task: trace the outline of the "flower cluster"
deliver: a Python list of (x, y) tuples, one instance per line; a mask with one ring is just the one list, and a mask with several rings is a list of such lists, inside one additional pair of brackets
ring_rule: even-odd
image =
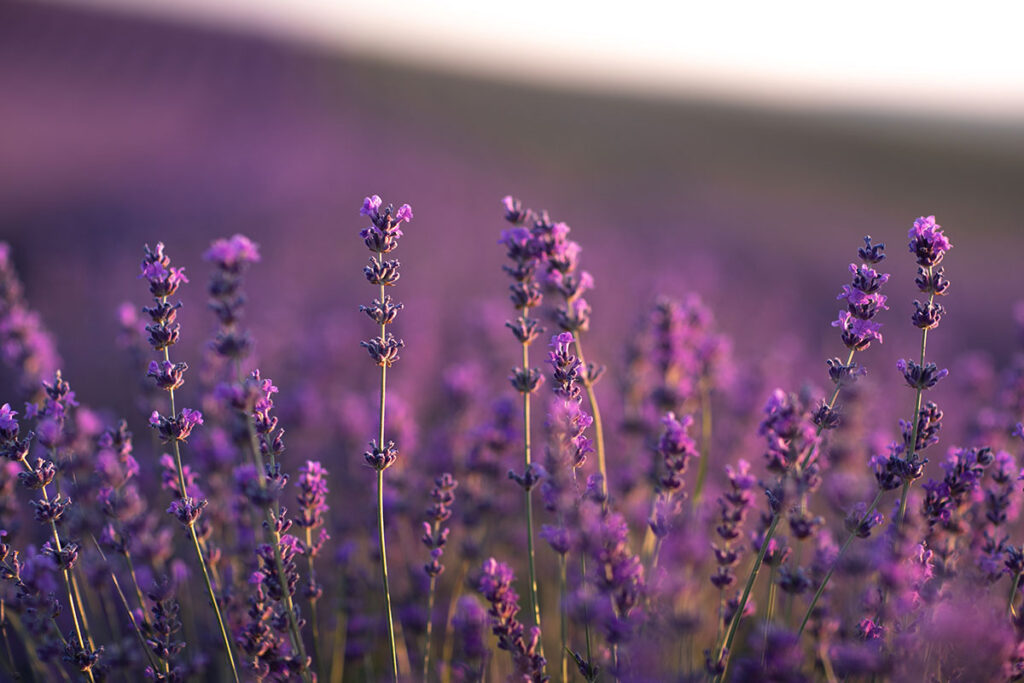
[(212, 348), (219, 356), (230, 359), (241, 359), (249, 354), (252, 342), (247, 333), (237, 328), (245, 301), (241, 288), (244, 274), (250, 265), (260, 261), (259, 247), (246, 236), (237, 233), (230, 238), (216, 239), (204, 254), (204, 259), (215, 266), (209, 287), (210, 300), (209, 305), (217, 317), (220, 327), (212, 344)]
[[(326, 529), (326, 521), (325, 516), (329, 510), (327, 498), (329, 492), (326, 476), (329, 472), (317, 461), (308, 461), (298, 469), (300, 473), (297, 482), (299, 492), (297, 496), (299, 515), (293, 522), (305, 530), (306, 540), (304, 546), (304, 554), (312, 561), (321, 551), (325, 543), (330, 537)], [(319, 597), (322, 593), (322, 587), (316, 581), (311, 571), (306, 593), (308, 597)]]
[(399, 359), (398, 350), (404, 346), (404, 342), (385, 332), (386, 326), (394, 321), (403, 304), (393, 302), (392, 298), (385, 294), (385, 288), (396, 284), (400, 276), (399, 271), (400, 263), (396, 260), (385, 260), (383, 256), (395, 250), (402, 235), (401, 224), (413, 220), (412, 208), (405, 203), (396, 211), (392, 204), (383, 208), (380, 196), (374, 195), (365, 198), (359, 214), (370, 218), (372, 224), (361, 231), (360, 235), (369, 250), (377, 256), (370, 258), (370, 265), (364, 268), (364, 273), (369, 283), (380, 287), (380, 297), (374, 300), (370, 306), (360, 306), (360, 311), (365, 312), (380, 328), (380, 336), (361, 342), (377, 365), (387, 368)]
[(431, 492), (433, 503), (426, 513), (427, 520), (423, 522), (423, 535), (421, 539), (430, 552), (431, 561), (424, 566), (424, 570), (429, 577), (435, 578), (443, 572), (444, 567), (440, 562), (450, 532), (450, 528), (441, 526), (452, 516), (451, 506), (455, 500), (454, 491), (459, 484), (450, 473), (444, 473), (435, 479), (435, 485)]
[(532, 683), (545, 683), (551, 679), (545, 674), (546, 660), (538, 651), (541, 633), (539, 628), (535, 627), (528, 632), (522, 623), (517, 620), (516, 616), (520, 610), (518, 595), (512, 587), (514, 573), (508, 565), (490, 558), (483, 563), (481, 575), (477, 583), (477, 589), (489, 604), (488, 615), (490, 619), (492, 632), (498, 639), (498, 647), (510, 653), (517, 678)]
[(690, 415), (683, 416), (682, 420), (677, 419), (674, 413), (670, 412), (663, 417), (664, 430), (657, 444), (657, 454), (663, 468), (653, 512), (648, 522), (651, 529), (658, 538), (664, 538), (668, 533), (671, 519), (678, 510), (678, 505), (685, 496), (683, 476), (686, 471), (691, 458), (698, 455), (696, 444), (689, 435), (688, 431), (694, 421)]
[(831, 325), (841, 329), (843, 342), (850, 350), (859, 351), (867, 349), (874, 340), (882, 343), (881, 324), (872, 320), (880, 310), (887, 310), (886, 297), (879, 292), (881, 286), (889, 280), (889, 274), (879, 273), (872, 267), (884, 259), (884, 244), (873, 244), (868, 235), (865, 239), (866, 247), (859, 250), (858, 254), (863, 261), (860, 265), (850, 264), (849, 269), (852, 276), (851, 284), (844, 286), (837, 298), (846, 301), (847, 307)]

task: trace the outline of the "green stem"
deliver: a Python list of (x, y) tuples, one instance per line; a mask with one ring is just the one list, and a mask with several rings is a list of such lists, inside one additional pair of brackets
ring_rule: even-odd
[[(80, 648), (84, 651), (86, 641), (83, 637), (82, 629), (79, 622), (79, 618), (73, 593), (70, 573), (66, 568), (61, 572), (64, 580), (68, 595), (69, 607), (72, 617), (77, 640)], [(55, 521), (51, 519), (49, 523), (55, 543), (55, 550), (58, 555), (62, 552), (62, 546), (60, 540), (59, 533)], [(22, 455), (20, 461), (27, 471), (32, 472), (33, 468), (28, 463), (25, 455)], [(50, 501), (46, 486), (40, 487), (44, 502), (49, 503)], [(90, 681), (95, 681), (91, 669), (86, 672)]]
[[(823, 430), (823, 425), (818, 425), (816, 429), (815, 439), (815, 443), (808, 451), (805, 457), (799, 463), (799, 469), (805, 468), (812, 458), (816, 451), (817, 437), (820, 437)], [(829, 410), (834, 409), (842, 384), (837, 382), (835, 385), (833, 392), (827, 404)], [(850, 366), (853, 360), (855, 353), (855, 349), (850, 349), (845, 365)]]
[(723, 661), (724, 668), (722, 674), (715, 677), (715, 681), (724, 681), (728, 670), (729, 659), (732, 649), (732, 644), (752, 589), (768, 548), (770, 540), (773, 536), (781, 516), (775, 513), (763, 539), (759, 553), (752, 568), (736, 611), (731, 620), (725, 639), (717, 649), (717, 660)]
[[(533, 512), (532, 507), (532, 488), (525, 488), (524, 495), (526, 513), (528, 556), (530, 612), (536, 626), (540, 628), (541, 622), (535, 564)], [(523, 392), (523, 406), (524, 418), (523, 422), (524, 454), (525, 467), (529, 470), (532, 460), (530, 392)], [(522, 342), (522, 365), (524, 372), (529, 373), (529, 346), (527, 342)], [(542, 643), (539, 647), (540, 654), (544, 655)], [(525, 321), (527, 308), (525, 309), (523, 315)]]
[[(298, 655), (300, 662), (300, 674), (305, 682), (311, 681), (304, 643), (295, 612), (291, 591), (286, 588), (289, 584), (285, 569), (280, 545), (281, 535), (277, 529), (277, 519), (279, 512), (276, 503), (270, 503), (264, 506), (264, 513), (266, 517), (266, 526), (270, 534), (275, 563), (275, 569), (280, 585), (284, 587), (281, 601), (284, 605), (288, 617), (289, 635), (293, 651)], [(266, 470), (254, 425), (251, 419), (247, 419), (247, 425), (251, 446), (257, 469), (257, 481), (261, 490), (266, 490)], [(270, 455), (272, 462), (271, 467), (274, 467), (274, 456), (271, 450)]]
[(593, 421), (593, 426), (595, 437), (595, 448), (598, 460), (598, 465), (602, 480), (602, 493), (607, 502), (608, 492), (608, 478), (606, 464), (605, 447), (601, 414), (589, 372), (589, 368), (582, 348), (579, 331), (573, 334), (576, 354), (583, 368), (583, 384), (587, 395)]
[(378, 537), (381, 553), (381, 566), (384, 591), (393, 677), (396, 682), (399, 676), (392, 611), (386, 555), (386, 543), (384, 529), (383, 498), (383, 470), (378, 470), (377, 476)]
[[(856, 537), (856, 528), (848, 536), (841, 547), (836, 557), (812, 599), (798, 629), (797, 637), (802, 634), (818, 601), (822, 595), (831, 577), (848, 547)], [(865, 523), (880, 502), (883, 491), (879, 490), (875, 498), (865, 513), (858, 525), (858, 528)]]
[(772, 565), (770, 570), (769, 581), (769, 589), (768, 602), (763, 627), (764, 631), (763, 644), (761, 659), (761, 665), (764, 666), (766, 658), (768, 639), (768, 633), (773, 616), (776, 600), (776, 586), (775, 582), (776, 570), (776, 566)]
[[(911, 439), (907, 447), (906, 461), (912, 461), (916, 452), (916, 448), (919, 431), (919, 416), (922, 402), (923, 388), (918, 386), (915, 393), (915, 406), (912, 418), (912, 432)], [(912, 481), (908, 479), (903, 486), (899, 511), (896, 523), (898, 531), (901, 527), (905, 516), (907, 500)], [(919, 364), (923, 367), (925, 362), (925, 357), (928, 329), (922, 329)], [(929, 305), (934, 304), (935, 293), (931, 292), (929, 299)], [(932, 268), (928, 267), (927, 273), (930, 278), (932, 272)]]
[[(121, 588), (115, 572), (111, 568), (110, 575), (125, 610), (141, 645), (152, 667), (154, 672), (160, 671), (160, 667), (150, 648), (147, 644), (145, 638), (123, 591)], [(94, 535), (92, 539), (96, 548), (102, 559), (106, 562), (106, 558)], [(164, 673), (169, 673), (169, 662), (164, 661)], [(144, 607), (142, 612), (145, 614)]]
[(199, 540), (195, 530), (194, 523), (188, 527), (195, 551), (199, 560), (208, 594), (216, 616), (228, 657), (229, 662), (234, 680), (238, 683), (239, 679), (232, 652), (226, 626), (219, 607), (213, 585), (211, 581), (206, 562), (201, 551)]
[(559, 554), (559, 578), (560, 608), (561, 670), (562, 681), (568, 682), (568, 618), (566, 602), (567, 594), (567, 564), (565, 555)]
[[(435, 599), (436, 576), (431, 576), (429, 585), (428, 598), (427, 623), (426, 622), (425, 650), (423, 668), (423, 677), (422, 679), (425, 683), (430, 680), (429, 674), (430, 668), (430, 661), (432, 638), (434, 605)], [(436, 522), (434, 533), (436, 533)]]
[[(399, 674), (398, 661), (387, 565), (383, 496), (383, 470), (377, 470), (377, 500), (378, 534), (381, 557), (381, 571), (385, 602), (387, 620), (393, 679), (398, 682)], [(378, 443), (381, 450), (385, 449), (386, 386), (387, 370), (387, 362), (381, 364), (379, 400), (379, 416)], [(382, 346), (386, 339), (386, 322), (381, 322), (379, 332)], [(382, 281), (379, 288), (381, 305), (385, 300), (385, 285)], [(384, 261), (383, 253), (378, 252), (377, 259), (379, 266), (383, 267)]]
[(1017, 572), (1014, 577), (1009, 595), (1008, 604), (1008, 611), (1011, 617), (1016, 617), (1016, 612), (1014, 608), (1014, 601), (1021, 578), (1021, 573)]
[[(584, 609), (584, 621), (585, 641), (588, 665), (593, 665), (592, 642), (590, 628), (589, 609), (585, 604)], [(585, 584), (587, 571), (586, 570), (586, 560), (585, 553), (581, 553), (580, 557), (581, 561), (581, 577), (582, 581), (581, 585)]]
[[(239, 678), (235, 662), (231, 642), (221, 612), (213, 585), (210, 579), (209, 572), (193, 522), (188, 528), (193, 544), (204, 578), (210, 602), (216, 616), (232, 674), (233, 680), (238, 683)], [(183, 501), (188, 497), (186, 481), (184, 475), (179, 440), (173, 440), (176, 469), (178, 477), (179, 491)], [(170, 410), (172, 419), (177, 415), (174, 389), (169, 389)], [(164, 347), (164, 360), (170, 364), (169, 347)], [(166, 303), (167, 297), (162, 297), (161, 302)]]
[(699, 383), (699, 387), (701, 418), (701, 448), (697, 474), (692, 503), (692, 510), (697, 511), (701, 498), (709, 465), (711, 447), (712, 425), (712, 411), (710, 390), (707, 378), (703, 376)]
[[(318, 613), (317, 608), (317, 597), (312, 595), (309, 597), (310, 615), (310, 620), (312, 628), (313, 638), (313, 655), (316, 666), (317, 672), (321, 674), (326, 670), (323, 663), (320, 642)], [(316, 575), (313, 556), (307, 554), (310, 581), (312, 585), (316, 586)], [(305, 531), (307, 548), (313, 548), (312, 535), (312, 529), (306, 526)]]

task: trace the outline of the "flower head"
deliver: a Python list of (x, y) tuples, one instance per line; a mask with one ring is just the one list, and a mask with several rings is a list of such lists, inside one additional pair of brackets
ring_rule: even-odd
[(915, 255), (918, 265), (927, 268), (933, 267), (942, 261), (944, 254), (952, 248), (952, 244), (947, 237), (943, 234), (941, 226), (935, 222), (935, 216), (921, 217), (915, 220), (913, 227), (908, 231), (909, 251)]

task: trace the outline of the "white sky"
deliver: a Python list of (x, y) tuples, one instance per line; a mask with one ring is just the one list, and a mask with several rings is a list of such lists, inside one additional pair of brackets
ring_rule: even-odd
[(626, 0), (614, 3), (543, 0), (377, 0), (373, 3), (350, 0), (78, 0), (86, 4), (116, 6), (255, 28), (263, 32), (295, 36), (348, 50), (436, 64), (462, 71), (588, 87), (679, 93), (692, 92), (791, 106), (876, 105), (900, 110), (1024, 120), (1024, 3), (1018, 0), (962, 2), (881, 2), (873, 0), (727, 1)]

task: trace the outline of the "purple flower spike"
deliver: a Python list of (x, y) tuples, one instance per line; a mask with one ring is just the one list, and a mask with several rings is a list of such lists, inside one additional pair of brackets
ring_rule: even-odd
[(909, 251), (915, 255), (918, 265), (927, 268), (933, 267), (942, 261), (944, 254), (950, 250), (953, 246), (946, 236), (942, 233), (942, 227), (935, 222), (935, 216), (921, 217), (915, 220), (913, 227), (908, 231)]
[(533, 629), (528, 633), (522, 623), (517, 620), (516, 616), (520, 610), (518, 595), (512, 587), (514, 575), (509, 565), (498, 562), (493, 558), (489, 558), (484, 564), (477, 586), (478, 590), (491, 605), (488, 611), (493, 633), (498, 637), (498, 648), (510, 652), (518, 680), (534, 683), (546, 683), (549, 679), (544, 672), (546, 661), (537, 651), (540, 633), (538, 629)]

